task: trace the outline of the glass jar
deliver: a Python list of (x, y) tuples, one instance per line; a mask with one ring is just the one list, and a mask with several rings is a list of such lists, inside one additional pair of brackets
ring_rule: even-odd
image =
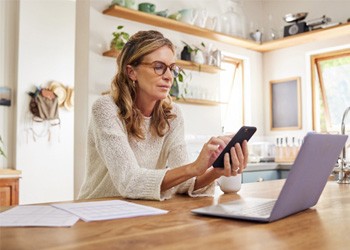
[(240, 0), (228, 0), (227, 3), (228, 11), (224, 13), (221, 17), (221, 31), (226, 34), (243, 38), (246, 38), (245, 17), (242, 9), (242, 5)]

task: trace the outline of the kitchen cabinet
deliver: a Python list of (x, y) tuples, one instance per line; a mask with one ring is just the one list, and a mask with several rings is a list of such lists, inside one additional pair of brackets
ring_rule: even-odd
[(0, 169), (0, 206), (11, 206), (18, 205), (19, 203), (19, 175), (22, 171), (7, 169)]
[(191, 25), (171, 19), (158, 16), (122, 7), (118, 6), (113, 6), (103, 11), (104, 14), (129, 20), (147, 24), (192, 35), (205, 38), (224, 43), (260, 52), (266, 52), (310, 42), (317, 40), (319, 41), (342, 36), (349, 34), (350, 36), (350, 23), (347, 23), (328, 28), (315, 30), (267, 42), (260, 44), (250, 40), (231, 36), (221, 33)]
[(259, 171), (243, 172), (242, 177), (242, 182), (244, 183), (259, 182), (271, 180), (282, 179), (286, 179), (289, 172), (289, 170), (277, 169), (279, 170), (267, 170)]

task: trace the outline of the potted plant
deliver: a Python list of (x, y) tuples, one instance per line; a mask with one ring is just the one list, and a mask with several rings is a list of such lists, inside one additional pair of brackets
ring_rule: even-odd
[(3, 148), (1, 147), (3, 144), (2, 138), (0, 135), (0, 156), (2, 156), (6, 158), (6, 154), (4, 152)]
[(114, 38), (112, 40), (110, 45), (111, 49), (117, 50), (121, 50), (129, 39), (130, 37), (130, 35), (126, 32), (120, 30), (122, 30), (124, 26), (117, 26), (117, 31), (112, 33)]
[[(188, 44), (185, 42), (183, 42), (185, 45), (183, 52), (186, 52), (190, 54), (190, 61), (192, 61), (199, 64), (203, 64), (205, 63), (205, 59), (204, 54), (201, 48), (200, 48), (196, 46), (192, 47)], [(187, 59), (183, 59), (183, 53), (181, 53), (181, 59), (184, 60), (189, 60), (186, 58)], [(201, 45), (204, 49), (205, 47), (205, 45), (202, 41)]]
[[(179, 75), (175, 78), (174, 78), (172, 86), (170, 91), (170, 95), (174, 97), (176, 97), (176, 99), (180, 99), (181, 98), (185, 99), (184, 94), (187, 94), (187, 86), (188, 82), (185, 82), (185, 79), (187, 76), (186, 72), (182, 69), (180, 69)], [(180, 93), (179, 83), (180, 84), (184, 84), (184, 93)], [(190, 75), (189, 75), (190, 77), (192, 76)]]

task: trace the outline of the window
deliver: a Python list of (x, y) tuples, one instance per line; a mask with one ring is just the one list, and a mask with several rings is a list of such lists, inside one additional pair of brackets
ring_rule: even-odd
[(220, 75), (220, 98), (222, 102), (227, 103), (226, 105), (222, 105), (221, 112), (223, 132), (230, 133), (238, 130), (244, 123), (244, 102), (243, 65), (243, 61), (229, 56), (224, 56), (224, 59), (222, 60), (221, 67), (223, 70)]
[[(322, 132), (340, 132), (341, 122), (345, 109), (350, 106), (350, 49), (344, 50), (312, 56), (311, 60), (312, 72), (313, 111), (313, 126), (314, 130)], [(347, 120), (347, 130), (350, 130), (350, 116)]]

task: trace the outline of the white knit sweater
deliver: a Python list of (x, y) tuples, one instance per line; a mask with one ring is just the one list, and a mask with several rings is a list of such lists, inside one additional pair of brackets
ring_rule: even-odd
[(123, 122), (118, 115), (118, 109), (111, 96), (102, 96), (93, 104), (92, 111), (92, 115), (89, 126), (88, 135), (88, 144), (87, 148), (88, 152), (87, 165), (84, 181), (78, 198), (83, 199), (118, 196), (136, 199), (147, 199), (162, 200), (170, 198), (175, 193), (187, 193), (191, 196), (205, 196), (212, 195), (214, 191), (214, 183), (201, 189), (194, 191), (195, 178), (190, 179), (177, 186), (165, 192), (160, 191), (161, 184), (167, 169), (179, 167), (189, 162), (184, 137), (184, 124), (181, 112), (177, 105), (173, 103), (173, 111), (178, 117), (170, 122), (170, 130), (162, 137), (156, 137), (152, 136), (149, 129), (151, 119), (145, 116), (145, 140), (138, 140), (128, 136), (126, 129)]

